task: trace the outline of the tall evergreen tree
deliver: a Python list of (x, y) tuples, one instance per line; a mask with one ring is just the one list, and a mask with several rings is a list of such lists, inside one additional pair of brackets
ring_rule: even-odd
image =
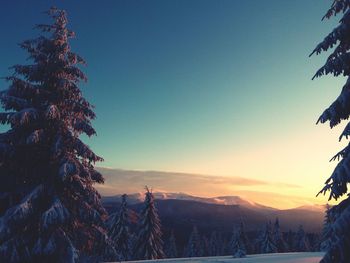
[(134, 253), (137, 259), (142, 259), (146, 260), (155, 259), (160, 259), (165, 257), (163, 250), (163, 245), (161, 227), (160, 221), (154, 202), (154, 197), (152, 192), (146, 187), (144, 206), (143, 210), (141, 211), (139, 224), (138, 235), (134, 249)]
[(295, 242), (294, 247), (297, 252), (306, 252), (310, 251), (310, 246), (307, 235), (306, 234), (304, 230), (302, 225), (300, 225), (296, 234), (295, 238)]
[[(350, 48), (350, 0), (334, 0), (332, 5), (324, 17), (328, 19), (339, 14), (343, 14), (338, 26), (330, 33), (326, 36), (322, 42), (318, 44), (311, 54), (319, 54), (332, 49), (331, 53), (324, 64), (316, 73), (314, 78), (329, 74), (336, 76), (343, 75), (347, 80), (338, 97), (322, 114), (317, 122), (325, 123), (329, 121), (331, 129), (343, 120), (347, 120), (350, 115), (350, 58), (349, 54)], [(331, 243), (322, 261), (323, 263), (332, 262), (343, 263), (350, 262), (350, 196), (348, 195), (345, 199), (331, 209), (334, 216), (333, 228), (334, 232), (331, 239)], [(350, 171), (348, 167), (350, 166), (350, 143), (331, 159), (339, 161), (334, 171), (330, 177), (326, 182), (324, 188), (319, 192), (325, 194), (330, 191), (329, 201), (332, 199), (337, 200), (341, 197), (348, 194), (348, 183), (350, 183)], [(340, 136), (339, 141), (344, 137), (348, 139), (350, 132), (350, 123), (348, 123)]]
[(262, 233), (261, 237), (260, 237), (258, 242), (259, 246), (259, 252), (263, 254), (266, 253), (275, 253), (277, 252), (277, 248), (274, 242), (273, 243), (273, 239), (271, 231), (271, 223), (267, 223), (263, 232)]
[(78, 85), (80, 81), (87, 81), (86, 75), (79, 69), (79, 64), (86, 64), (81, 57), (71, 51), (69, 39), (74, 37), (74, 32), (68, 29), (66, 12), (52, 7), (47, 13), (53, 20), (53, 24), (42, 24), (35, 27), (43, 33), (37, 38), (25, 41), (19, 46), (29, 53), (30, 64), (13, 66), (14, 74), (6, 78), (9, 84), (8, 89), (0, 92), (0, 101), (5, 112), (0, 113), (0, 123), (10, 125), (9, 131), (0, 134), (0, 258), (8, 262), (77, 262), (78, 256), (102, 254), (103, 250), (114, 253), (104, 226), (105, 211), (100, 202), (100, 195), (93, 187), (93, 183), (104, 183), (104, 178), (94, 168), (94, 163), (103, 160), (78, 138), (81, 134), (96, 135), (90, 121), (95, 118), (92, 105), (83, 97)]
[(277, 252), (280, 253), (286, 252), (288, 251), (286, 242), (285, 241), (283, 237), (283, 235), (280, 229), (280, 226), (278, 218), (276, 218), (276, 220), (274, 224), (273, 233), (273, 241), (277, 248)]
[(174, 231), (171, 231), (171, 233), (168, 239), (165, 243), (165, 249), (164, 247), (166, 257), (169, 258), (177, 258), (178, 256), (177, 248), (176, 243), (175, 234), (174, 236)]
[(127, 196), (125, 193), (122, 197), (121, 208), (120, 206), (119, 214), (114, 216), (113, 219), (112, 224), (110, 228), (109, 234), (117, 251), (120, 256), (119, 260), (123, 260), (124, 261), (130, 259), (131, 253), (131, 249), (130, 251), (131, 246), (129, 236), (130, 236), (129, 229), (129, 225), (130, 225), (128, 212), (127, 205), (127, 199), (126, 201)]
[(188, 243), (184, 251), (184, 256), (187, 257), (198, 257), (202, 256), (202, 250), (203, 252), (201, 239), (196, 226), (193, 226), (193, 229), (189, 237)]

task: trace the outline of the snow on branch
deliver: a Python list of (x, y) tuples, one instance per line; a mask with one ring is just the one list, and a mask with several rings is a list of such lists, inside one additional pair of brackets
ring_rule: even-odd
[(45, 117), (50, 120), (54, 119), (58, 119), (60, 118), (60, 114), (59, 110), (56, 105), (49, 105), (46, 109), (45, 113)]
[(5, 258), (9, 260), (9, 262), (20, 262), (24, 260), (29, 260), (30, 258), (30, 249), (29, 247), (22, 238), (12, 238), (2, 243), (0, 247), (0, 258), (5, 259)]
[(87, 222), (92, 222), (96, 224), (97, 225), (99, 225), (103, 224), (100, 213), (96, 210), (90, 205), (86, 202), (82, 202), (81, 206), (79, 208), (79, 217), (83, 220)]
[(66, 180), (69, 177), (79, 173), (79, 169), (76, 163), (75, 163), (71, 160), (65, 160), (61, 165), (59, 169), (59, 170), (58, 174), (62, 181)]
[(28, 195), (24, 197), (21, 203), (9, 209), (1, 219), (0, 217), (0, 241), (5, 240), (10, 233), (16, 228), (24, 223), (28, 218), (32, 216), (37, 208), (36, 207), (38, 201), (42, 195), (44, 189), (43, 185), (39, 185), (31, 191)]
[(326, 194), (329, 190), (330, 192), (329, 201), (333, 198), (336, 200), (342, 196), (347, 193), (347, 185), (350, 180), (349, 176), (350, 174), (350, 159), (349, 148), (350, 146), (347, 146), (344, 150), (334, 157), (331, 159), (342, 158), (340, 157), (344, 158), (338, 163), (331, 176), (327, 180), (325, 183), (326, 184), (323, 188), (318, 194)]
[(350, 78), (348, 78), (348, 79), (342, 90), (341, 94), (338, 97), (322, 114), (319, 118), (317, 122), (317, 125), (319, 122), (324, 123), (327, 121), (331, 122), (330, 123), (330, 127), (332, 128), (338, 124), (343, 120), (348, 119), (348, 118), (350, 114)]
[(21, 110), (29, 107), (30, 105), (31, 104), (27, 102), (27, 100), (13, 96), (8, 95), (6, 91), (2, 92), (0, 92), (0, 100), (2, 105), (5, 110), (11, 110), (9, 109), (16, 110)]
[(51, 205), (49, 209), (44, 212), (41, 218), (41, 227), (46, 231), (49, 227), (64, 223), (69, 217), (69, 213), (67, 209), (65, 208), (59, 198), (56, 197)]
[(10, 119), (11, 124), (16, 126), (29, 124), (32, 121), (36, 120), (38, 117), (39, 116), (37, 110), (33, 108), (27, 108), (13, 114)]
[(38, 143), (42, 140), (44, 132), (41, 128), (40, 130), (36, 130), (31, 133), (28, 137), (26, 141), (27, 144), (34, 144)]
[(32, 97), (38, 95), (42, 93), (47, 94), (48, 92), (47, 90), (43, 89), (38, 85), (28, 82), (19, 78), (15, 76), (11, 76), (6, 78), (6, 80), (12, 82), (8, 90), (8, 95), (14, 96), (17, 97)]
[[(52, 255), (60, 262), (75, 263), (77, 258), (78, 258), (78, 252), (74, 246), (70, 239), (64, 231), (60, 228), (58, 228), (51, 236), (49, 240), (46, 245), (47, 246), (44, 246), (41, 252), (45, 255)], [(40, 251), (40, 249), (37, 250)]]
[(98, 156), (85, 144), (78, 138), (75, 138), (75, 149), (80, 157), (87, 159), (91, 162), (103, 161), (103, 158), (102, 158)]

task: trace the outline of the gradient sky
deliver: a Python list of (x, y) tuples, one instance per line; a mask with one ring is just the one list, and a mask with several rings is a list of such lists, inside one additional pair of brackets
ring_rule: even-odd
[[(96, 107), (97, 119), (94, 123), (98, 136), (87, 141), (97, 153), (106, 159), (100, 166), (128, 169), (172, 171), (228, 176), (237, 176), (261, 180), (302, 185), (302, 188), (290, 189), (295, 195), (314, 196), (336, 164), (327, 162), (343, 145), (337, 141), (340, 129), (330, 130), (327, 125), (315, 125), (318, 116), (338, 95), (344, 80), (327, 77), (319, 80), (311, 81), (313, 74), (323, 63), (325, 56), (307, 57), (313, 48), (336, 24), (336, 20), (320, 22), (331, 1), (324, 0), (266, 0), (234, 1), (212, 0), (84, 1), (2, 1), (0, 12), (0, 31), (2, 36), (0, 43), (0, 76), (9, 75), (8, 66), (25, 62), (26, 54), (15, 44), (37, 34), (32, 29), (34, 24), (46, 22), (47, 18), (41, 12), (55, 5), (68, 11), (71, 28), (77, 33), (77, 39), (72, 42), (74, 50), (87, 60), (89, 66), (84, 69), (90, 81), (82, 87), (85, 95)], [(0, 80), (0, 89), (6, 88), (6, 83)], [(276, 187), (275, 192), (287, 191)]]

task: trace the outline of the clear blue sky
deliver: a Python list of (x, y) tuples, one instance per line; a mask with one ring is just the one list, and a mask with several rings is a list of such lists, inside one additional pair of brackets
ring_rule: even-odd
[[(0, 45), (0, 76), (9, 75), (8, 66), (25, 62), (25, 53), (15, 44), (37, 34), (32, 29), (34, 24), (48, 21), (43, 12), (53, 4), (68, 11), (71, 28), (77, 33), (77, 38), (72, 43), (74, 50), (87, 60), (89, 66), (84, 69), (89, 79), (88, 84), (82, 86), (84, 94), (96, 107), (97, 119), (94, 123), (98, 136), (88, 141), (94, 150), (105, 158), (104, 166), (131, 169), (146, 169), (208, 173), (229, 174), (248, 176), (254, 173), (240, 174), (245, 168), (234, 170), (242, 163), (234, 157), (244, 153), (247, 159), (260, 157), (256, 152), (249, 158), (249, 152), (253, 152), (258, 147), (272, 147), (277, 142), (295, 140), (295, 148), (286, 150), (296, 152), (306, 146), (294, 136), (305, 133), (318, 133), (314, 125), (319, 114), (333, 100), (340, 90), (341, 81), (328, 78), (318, 81), (311, 81), (311, 77), (324, 60), (325, 56), (307, 58), (313, 48), (335, 24), (335, 21), (320, 22), (331, 1), (322, 0), (258, 0), (252, 1), (225, 0), (93, 1), (13, 1), (1, 2), (0, 17), (1, 40)], [(219, 163), (226, 156), (227, 170)], [(325, 149), (327, 158), (334, 154)], [(0, 88), (6, 88), (6, 84), (1, 80)], [(208, 161), (219, 159), (209, 167)], [(299, 165), (290, 161), (291, 168)], [(277, 162), (273, 160), (268, 164), (272, 166)], [(286, 147), (280, 145), (276, 151)]]

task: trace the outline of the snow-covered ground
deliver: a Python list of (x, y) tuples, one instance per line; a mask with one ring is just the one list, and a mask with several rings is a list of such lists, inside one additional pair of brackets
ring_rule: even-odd
[(307, 252), (303, 253), (289, 253), (271, 254), (267, 254), (251, 255), (244, 258), (233, 258), (229, 256), (219, 257), (210, 257), (190, 258), (168, 259), (153, 261), (154, 260), (142, 261), (143, 262), (156, 262), (179, 263), (224, 263), (319, 263), (320, 259), (323, 257), (324, 253), (316, 252)]

